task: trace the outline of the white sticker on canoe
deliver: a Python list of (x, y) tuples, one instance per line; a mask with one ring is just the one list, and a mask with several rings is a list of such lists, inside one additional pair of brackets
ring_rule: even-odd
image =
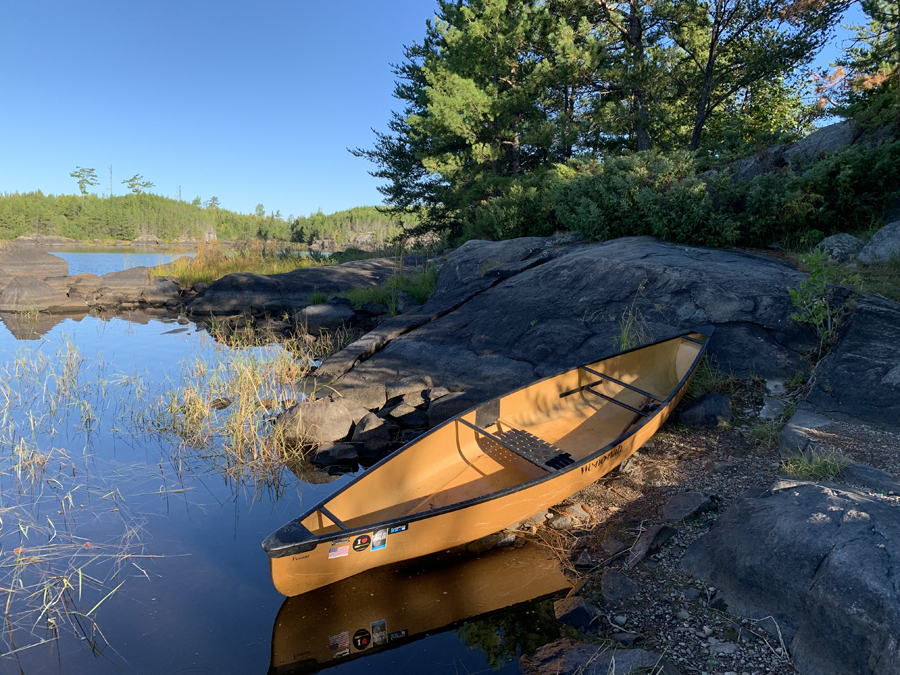
[(350, 546), (349, 542), (346, 543), (333, 545), (329, 550), (328, 559), (331, 559), (348, 556), (349, 554)]
[(373, 536), (371, 550), (374, 551), (380, 550), (385, 548), (386, 546), (388, 531), (387, 529), (380, 529), (375, 532)]

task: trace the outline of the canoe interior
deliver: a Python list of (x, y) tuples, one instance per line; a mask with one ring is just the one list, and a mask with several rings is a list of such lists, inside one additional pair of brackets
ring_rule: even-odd
[[(326, 509), (350, 529), (400, 519), (521, 485), (552, 473), (458, 421), (452, 420), (412, 444), (323, 504)], [(643, 394), (597, 376), (585, 369), (574, 369), (503, 396), (461, 416), (465, 420), (500, 438), (511, 429), (524, 431), (566, 453), (576, 462), (595, 454), (645, 418), (586, 389), (566, 396), (560, 395), (595, 382), (593, 390), (639, 410), (654, 401)], [(663, 402), (675, 392), (702, 348), (702, 344), (687, 339), (675, 338), (593, 363), (588, 367), (639, 389)], [(316, 536), (337, 532), (340, 527), (318, 509), (301, 522)]]

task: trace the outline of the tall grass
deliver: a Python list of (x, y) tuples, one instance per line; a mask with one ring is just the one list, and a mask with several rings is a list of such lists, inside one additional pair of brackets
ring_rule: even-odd
[(183, 257), (167, 265), (157, 267), (152, 273), (158, 276), (176, 276), (181, 284), (191, 286), (198, 282), (210, 283), (228, 274), (244, 272), (263, 274), (273, 274), (289, 272), (301, 268), (335, 264), (328, 257), (281, 246), (273, 246), (261, 241), (255, 241), (236, 247), (226, 247), (216, 243), (200, 243), (195, 258)]

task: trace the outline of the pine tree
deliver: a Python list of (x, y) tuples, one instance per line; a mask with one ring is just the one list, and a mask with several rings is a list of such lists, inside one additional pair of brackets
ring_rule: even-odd
[(82, 196), (83, 197), (87, 195), (87, 187), (94, 186), (99, 184), (94, 168), (84, 168), (77, 166), (75, 171), (69, 174), (71, 177), (76, 178), (77, 183)]

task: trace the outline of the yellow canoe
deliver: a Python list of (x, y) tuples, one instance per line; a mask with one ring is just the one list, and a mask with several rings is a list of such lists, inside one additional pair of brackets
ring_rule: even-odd
[(284, 595), (295, 596), (373, 568), (434, 553), (498, 532), (556, 504), (608, 473), (631, 455), (655, 433), (681, 399), (712, 334), (712, 327), (703, 327), (554, 375), (482, 404), (451, 419), (397, 451), (300, 516), (273, 533), (263, 542), (275, 587)]

